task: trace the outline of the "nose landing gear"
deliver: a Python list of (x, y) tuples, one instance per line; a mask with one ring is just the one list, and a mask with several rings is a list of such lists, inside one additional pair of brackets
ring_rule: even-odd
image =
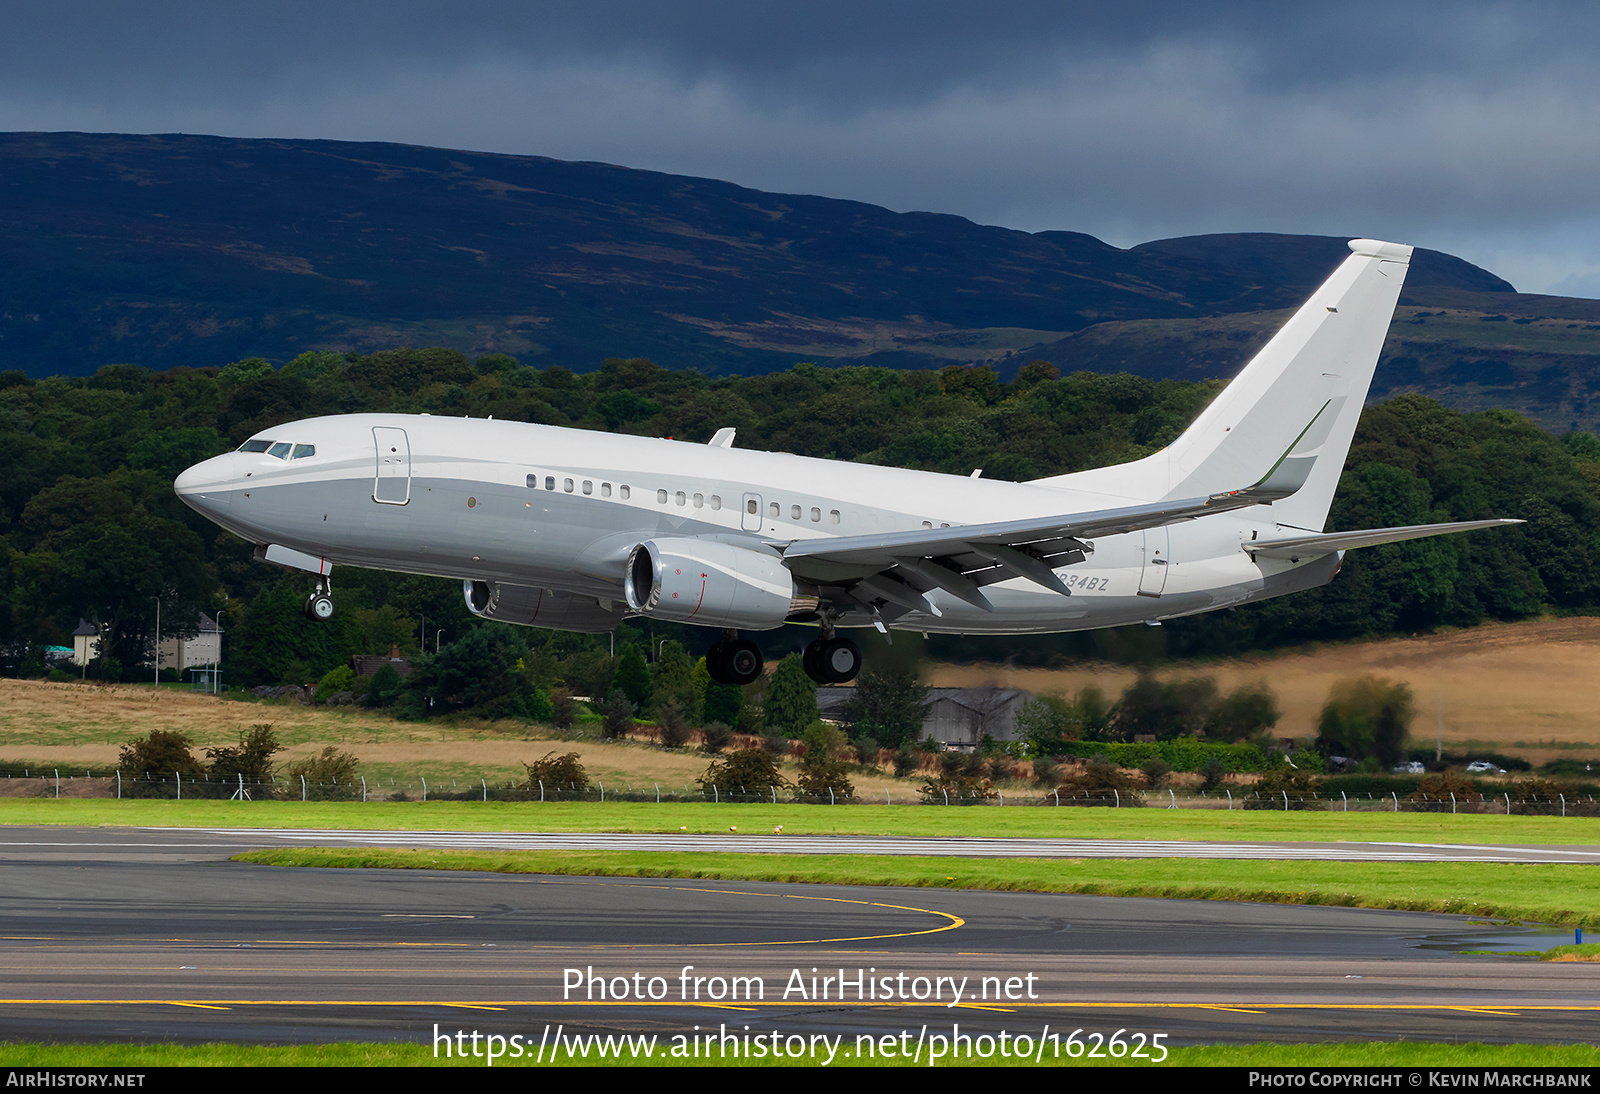
[(319, 582), (315, 591), (308, 596), (303, 606), (303, 612), (307, 618), (315, 622), (325, 622), (331, 619), (335, 611), (335, 606), (331, 594), (331, 581), (325, 590), (323, 582)]

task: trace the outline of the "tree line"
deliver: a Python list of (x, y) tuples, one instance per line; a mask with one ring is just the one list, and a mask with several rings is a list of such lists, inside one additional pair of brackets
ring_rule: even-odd
[[(356, 570), (341, 573), (341, 613), (328, 627), (298, 617), (304, 579), (251, 560), (248, 546), (178, 503), (170, 482), (183, 469), (273, 425), (314, 414), (377, 411), (471, 415), (702, 441), (724, 425), (738, 428), (740, 446), (824, 457), (1018, 480), (1137, 459), (1169, 443), (1222, 385), (1089, 373), (1061, 376), (1047, 363), (1028, 365), (1009, 383), (987, 368), (954, 367), (936, 371), (802, 365), (764, 376), (714, 379), (636, 359), (610, 360), (589, 374), (439, 348), (369, 354), (305, 353), (279, 368), (255, 358), (215, 368), (152, 371), (131, 365), (106, 366), (90, 377), (33, 379), (18, 371), (0, 373), (0, 672), (35, 675), (48, 671), (43, 646), (65, 646), (81, 618), (98, 625), (103, 653), (89, 673), (102, 678), (145, 678), (158, 607), (163, 637), (194, 632), (201, 610), (219, 618), (225, 634), (225, 679), (243, 685), (315, 682), (357, 653), (436, 653), (485, 625), (467, 613), (455, 582)], [(1365, 410), (1330, 520), (1330, 530), (1510, 516), (1529, 521), (1515, 528), (1352, 551), (1338, 579), (1323, 589), (1149, 628), (999, 639), (936, 636), (927, 645), (933, 657), (1044, 663), (1088, 655), (1132, 662), (1199, 653), (1216, 655), (1318, 639), (1340, 639), (1600, 608), (1600, 438), (1584, 432), (1555, 436), (1510, 411), (1459, 412), (1407, 393)], [(696, 649), (703, 641), (689, 628), (635, 621), (611, 637), (532, 635), (514, 639), (532, 656), (560, 661), (566, 688), (594, 695), (606, 661), (630, 643), (651, 652), (666, 638)], [(800, 647), (810, 635), (788, 629), (757, 636), (770, 656)]]

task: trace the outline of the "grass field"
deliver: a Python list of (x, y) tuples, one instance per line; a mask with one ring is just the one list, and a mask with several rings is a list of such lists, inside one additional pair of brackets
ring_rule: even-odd
[(1385, 841), (1432, 843), (1600, 844), (1600, 823), (1587, 819), (1486, 814), (1351, 812), (1307, 812), (1019, 807), (854, 806), (622, 802), (483, 802), (332, 803), (71, 799), (0, 799), (0, 825), (48, 824), (177, 827), (340, 828), (407, 830), (636, 832), (724, 832), (736, 824), (744, 834), (768, 832), (782, 824), (785, 835), (834, 834), (1214, 840)]
[[(1447, 751), (1469, 751), (1474, 747), (1520, 755), (1538, 763), (1557, 758), (1594, 756), (1600, 772), (1600, 689), (1594, 688), (1595, 666), (1600, 663), (1600, 618), (1574, 618), (1511, 624), (1492, 624), (1435, 635), (1297, 648), (1271, 656), (1195, 662), (1160, 669), (1155, 675), (1165, 679), (1212, 675), (1223, 690), (1264, 681), (1272, 687), (1283, 715), (1277, 735), (1291, 737), (1313, 734), (1332, 683), (1345, 678), (1373, 674), (1409, 683), (1416, 697), (1418, 716), (1412, 727), (1413, 744), (1430, 744), (1440, 737)], [(1039, 693), (1071, 694), (1092, 683), (1114, 698), (1136, 677), (1132, 669), (1100, 664), (1059, 669), (940, 665), (929, 668), (927, 683), (945, 686), (999, 685), (1020, 687)]]
[(1468, 863), (1369, 863), (1238, 860), (991, 859), (904, 856), (611, 852), (461, 852), (437, 850), (290, 848), (245, 853), (236, 860), (275, 866), (486, 871), (505, 873), (678, 878), (1043, 892), (1393, 909), (1586, 926), (1600, 923), (1600, 873), (1587, 866)]

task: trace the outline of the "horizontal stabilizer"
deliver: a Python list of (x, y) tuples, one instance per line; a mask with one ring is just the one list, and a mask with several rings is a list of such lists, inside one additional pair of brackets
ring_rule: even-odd
[(1472, 521), (1319, 534), (1290, 538), (1248, 541), (1241, 545), (1250, 556), (1298, 561), (1338, 551), (1494, 527), (1524, 523), (1515, 519), (1491, 519)]

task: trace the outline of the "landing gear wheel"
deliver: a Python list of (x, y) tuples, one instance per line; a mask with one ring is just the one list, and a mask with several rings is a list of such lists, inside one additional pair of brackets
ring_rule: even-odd
[(842, 684), (853, 680), (859, 673), (861, 666), (860, 648), (848, 638), (835, 637), (827, 640), (819, 639), (808, 646), (803, 657), (805, 667), (809, 676), (818, 683), (831, 684)]
[(724, 648), (720, 660), (723, 675), (727, 683), (740, 686), (752, 683), (762, 676), (765, 665), (760, 649), (755, 643), (748, 640), (739, 640), (729, 643), (718, 643)]
[(861, 667), (861, 655), (859, 647), (850, 639), (837, 637), (822, 644), (818, 659), (819, 663), (834, 683), (848, 683), (858, 675)]
[(819, 659), (820, 648), (823, 640), (819, 638), (808, 644), (802, 651), (802, 661), (804, 670), (809, 678), (820, 684), (825, 684), (830, 682)]
[(307, 618), (317, 622), (325, 622), (332, 618), (336, 609), (331, 597), (325, 593), (319, 591), (310, 595), (305, 602), (303, 610)]
[(726, 685), (731, 683), (727, 676), (724, 660), (726, 653), (727, 644), (721, 640), (709, 647), (705, 655), (705, 659), (708, 672), (714, 682), (721, 685)]

